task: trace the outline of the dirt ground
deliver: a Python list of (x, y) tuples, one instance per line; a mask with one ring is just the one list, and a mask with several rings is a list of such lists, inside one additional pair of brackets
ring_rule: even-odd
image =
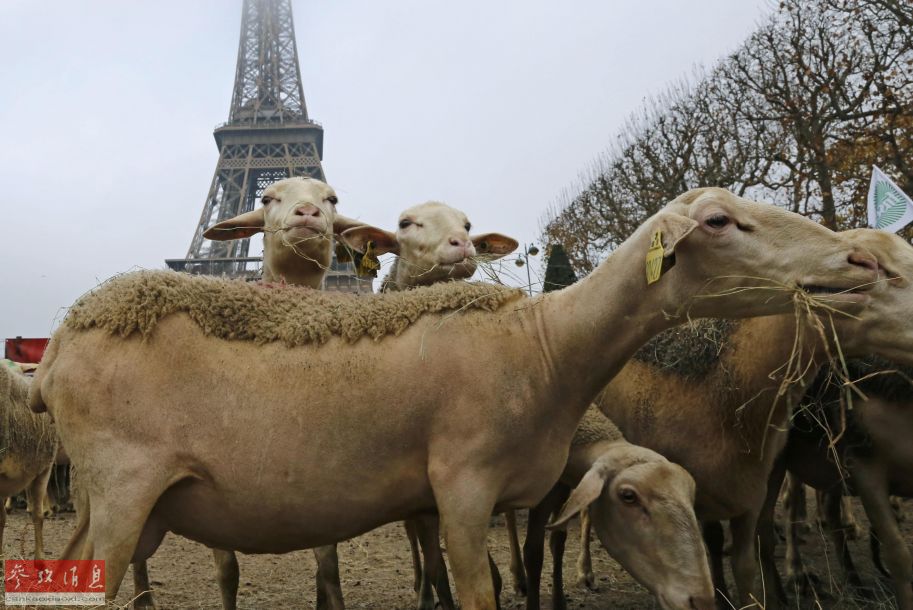
[[(391, 524), (339, 546), (343, 590), (348, 608), (392, 609), (410, 609), (415, 607), (409, 546), (400, 524)], [(158, 608), (221, 608), (210, 551), (203, 546), (170, 534), (148, 565)], [(240, 608), (313, 608), (315, 600), (314, 583), (315, 562), (309, 550), (280, 556), (262, 555), (240, 555), (241, 577), (239, 604)], [(807, 565), (820, 579), (817, 602), (810, 596), (793, 603), (792, 608), (893, 608), (890, 596), (878, 578), (868, 554), (868, 545), (865, 539), (853, 542), (853, 555), (869, 589), (866, 596), (842, 589), (840, 570), (820, 531), (810, 530), (805, 535), (803, 554)], [(565, 564), (566, 590), (569, 609), (618, 608), (624, 610), (659, 608), (654, 599), (611, 559), (597, 542), (593, 545), (594, 570), (598, 581), (598, 592), (574, 586), (575, 569), (574, 565), (579, 547), (577, 522), (570, 526)], [(506, 582), (500, 602), (505, 609), (522, 608), (525, 600), (513, 592), (508, 567), (509, 551), (502, 518), (494, 518), (489, 538), (494, 557)], [(31, 525), (24, 510), (18, 510), (9, 516), (4, 541), (5, 557), (30, 557), (33, 541)], [(75, 515), (65, 514), (46, 521), (46, 551), (49, 557), (59, 556), (74, 526)], [(551, 561), (547, 551), (542, 591), (542, 608), (551, 608), (550, 585)], [(128, 603), (134, 592), (129, 574), (117, 600), (123, 605)], [(909, 515), (910, 507), (905, 505), (906, 518), (901, 526), (908, 537), (913, 533), (913, 516)], [(777, 551), (782, 573), (785, 544), (781, 543)], [(868, 526), (863, 513), (857, 502), (857, 515), (863, 525)]]

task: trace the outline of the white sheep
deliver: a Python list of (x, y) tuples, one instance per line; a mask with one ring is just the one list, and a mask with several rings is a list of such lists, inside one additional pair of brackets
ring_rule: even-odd
[[(333, 188), (320, 180), (304, 177), (294, 177), (273, 182), (263, 192), (260, 207), (213, 225), (204, 232), (204, 238), (221, 241), (247, 238), (259, 232), (264, 232), (263, 280), (267, 282), (282, 282), (292, 285), (320, 288), (331, 261), (333, 235), (364, 224), (338, 214), (336, 210), (338, 199)], [(318, 565), (318, 598), (325, 601), (328, 608), (342, 608), (342, 601), (338, 572), (334, 568), (336, 560), (335, 549), (314, 549)], [(236, 607), (239, 573), (238, 561), (233, 551), (212, 548), (224, 609), (232, 610)], [(139, 561), (134, 567), (134, 584), (137, 607), (153, 607), (147, 565)], [(83, 512), (88, 513), (87, 501), (83, 501)]]
[[(475, 272), (479, 261), (490, 262), (513, 252), (519, 244), (516, 240), (498, 233), (469, 235), (472, 225), (464, 212), (441, 202), (431, 201), (408, 208), (399, 215), (396, 232), (385, 231), (371, 226), (364, 226), (348, 229), (340, 237), (351, 249), (363, 254), (369, 249), (377, 256), (393, 252), (396, 257), (381, 286), (383, 292), (401, 291), (420, 286), (469, 278)], [(414, 587), (419, 597), (418, 609), (427, 610), (434, 609), (432, 586), (436, 589), (445, 610), (454, 607), (443, 559), (435, 557), (431, 561), (438, 561), (442, 571), (423, 569), (418, 545), (440, 555), (440, 549), (437, 537), (438, 525), (433, 517), (404, 521), (404, 526), (410, 543), (414, 572)], [(511, 533), (512, 567), (516, 583), (517, 565), (512, 559), (519, 556), (515, 526), (507, 530)]]
[(545, 529), (549, 516), (556, 515), (552, 524), (553, 579), (552, 594), (554, 608), (564, 608), (562, 568), (565, 532), (563, 525), (576, 514), (587, 511), (586, 526), (581, 526), (582, 541), (588, 550), (590, 523), (610, 555), (659, 599), (663, 608), (687, 608), (712, 610), (715, 606), (709, 569), (699, 526), (694, 512), (695, 482), (685, 469), (653, 451), (627, 442), (615, 425), (593, 406), (588, 410), (575, 433), (567, 463), (559, 481), (538, 505), (530, 509), (524, 555), (529, 585), (526, 604), (529, 610), (538, 609)]
[[(777, 574), (768, 566), (762, 566), (766, 587), (756, 587), (758, 557), (756, 531), (769, 532), (764, 508), (769, 478), (786, 440), (791, 412), (833, 349), (829, 340), (836, 329), (844, 354), (866, 354), (882, 345), (866, 330), (868, 310), (859, 317), (835, 316), (825, 329), (813, 315), (766, 316), (733, 323), (721, 320), (668, 331), (643, 347), (598, 396), (596, 403), (618, 426), (630, 442), (651, 448), (686, 468), (697, 481), (696, 513), (703, 523), (729, 520), (732, 533), (731, 561), (740, 604), (745, 605), (758, 598), (772, 608), (783, 599), (773, 599)], [(722, 575), (722, 530), (712, 525), (707, 528), (715, 588), (728, 597)], [(847, 238), (866, 245), (881, 262), (910, 247), (906, 244), (871, 242), (869, 233), (845, 232)], [(899, 288), (885, 281), (872, 286), (871, 305), (894, 298)], [(761, 533), (762, 545), (772, 544), (772, 539)]]
[(277, 181), (266, 188), (261, 198), (262, 206), (233, 218), (222, 221), (204, 231), (204, 237), (213, 240), (230, 240), (247, 238), (259, 232), (264, 232), (263, 280), (269, 282), (285, 282), (291, 284), (319, 288), (331, 263), (333, 234), (364, 224), (336, 213), (338, 199), (334, 190), (324, 182), (312, 178), (296, 177)]
[(519, 244), (516, 240), (497, 233), (470, 235), (471, 225), (465, 213), (440, 202), (429, 201), (406, 210), (400, 214), (395, 233), (368, 226), (352, 228), (342, 232), (342, 239), (356, 251), (364, 253), (371, 242), (375, 255), (393, 253), (397, 256), (382, 285), (382, 290), (386, 292), (433, 284), (442, 281), (467, 279), (476, 271), (478, 260), (491, 261), (513, 252)]
[[(861, 248), (809, 220), (772, 206), (750, 202), (718, 188), (687, 192), (649, 220), (586, 279), (566, 289), (529, 299), (502, 287), (446, 284), (388, 295), (332, 295), (290, 287), (280, 289), (171, 273), (141, 272), (112, 280), (74, 305), (49, 345), (30, 398), (33, 410), (50, 410), (73, 462), (85, 467), (85, 482), (94, 511), (92, 527), (76, 531), (64, 556), (106, 559), (106, 595), (113, 600), (130, 559), (150, 557), (167, 530), (218, 547), (268, 554), (324, 545), (436, 508), (441, 514), (457, 592), (464, 609), (494, 608), (495, 602), (485, 546), (487, 524), (493, 511), (535, 505), (562, 474), (573, 434), (588, 405), (641, 343), (687, 317), (766, 315), (791, 311), (794, 294), (782, 286), (820, 285), (830, 306), (857, 312), (866, 301), (865, 289), (875, 278), (875, 260)], [(227, 370), (225, 361), (247, 363)], [(149, 304), (138, 313), (135, 302)]]
[(3, 505), (6, 499), (24, 491), (35, 532), (35, 559), (43, 559), (43, 524), (48, 482), (57, 452), (58, 438), (50, 418), (32, 412), (27, 405), (30, 380), (21, 373), (19, 367), (12, 367), (0, 362), (0, 499), (0, 554), (2, 554), (2, 542), (6, 519), (6, 511)]

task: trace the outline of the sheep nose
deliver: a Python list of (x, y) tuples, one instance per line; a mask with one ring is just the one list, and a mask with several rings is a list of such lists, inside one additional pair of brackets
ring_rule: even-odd
[(320, 217), (320, 210), (314, 205), (309, 203), (304, 205), (298, 206), (295, 210), (294, 214), (298, 216), (305, 216)]
[(449, 240), (450, 245), (458, 247), (463, 247), (465, 248), (467, 244), (467, 240), (460, 239), (452, 236)]
[(862, 251), (853, 251), (848, 258), (848, 262), (853, 265), (859, 266), (874, 272), (878, 272), (878, 264), (876, 259), (869, 253)]

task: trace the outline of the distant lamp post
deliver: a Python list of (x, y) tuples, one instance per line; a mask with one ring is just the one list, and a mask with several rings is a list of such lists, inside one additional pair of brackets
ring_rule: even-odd
[(521, 267), (526, 266), (528, 281), (527, 289), (530, 296), (532, 296), (531, 281), (531, 276), (529, 266), (529, 256), (537, 256), (540, 250), (533, 244), (528, 245), (524, 244), (524, 251), (519, 255), (515, 261), (516, 266)]

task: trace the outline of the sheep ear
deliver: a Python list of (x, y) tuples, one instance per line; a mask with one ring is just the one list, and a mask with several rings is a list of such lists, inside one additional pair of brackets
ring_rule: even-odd
[(495, 258), (500, 258), (516, 250), (519, 245), (517, 241), (507, 236), (496, 233), (481, 234), (469, 237), (478, 254), (485, 255)]
[(373, 251), (375, 255), (379, 255), (389, 253), (399, 254), (399, 245), (395, 234), (369, 225), (365, 225), (346, 230), (341, 235), (342, 240), (351, 248), (357, 252), (364, 253), (368, 243), (373, 242)]
[(221, 241), (247, 238), (262, 231), (265, 223), (265, 216), (264, 209), (262, 207), (221, 222), (211, 227), (204, 232), (203, 236), (207, 239)]
[(347, 230), (353, 228), (361, 226), (366, 226), (364, 222), (359, 221), (337, 214), (333, 223), (333, 233), (336, 235), (340, 235)]
[(688, 237), (700, 223), (686, 216), (670, 212), (663, 212), (658, 217), (658, 221), (653, 231), (660, 231), (664, 253), (664, 257), (668, 257), (673, 254), (678, 243)]
[(573, 491), (556, 518), (546, 527), (550, 529), (556, 529), (564, 527), (568, 520), (583, 510), (599, 497), (609, 477), (609, 471), (604, 465), (597, 462), (587, 472)]

